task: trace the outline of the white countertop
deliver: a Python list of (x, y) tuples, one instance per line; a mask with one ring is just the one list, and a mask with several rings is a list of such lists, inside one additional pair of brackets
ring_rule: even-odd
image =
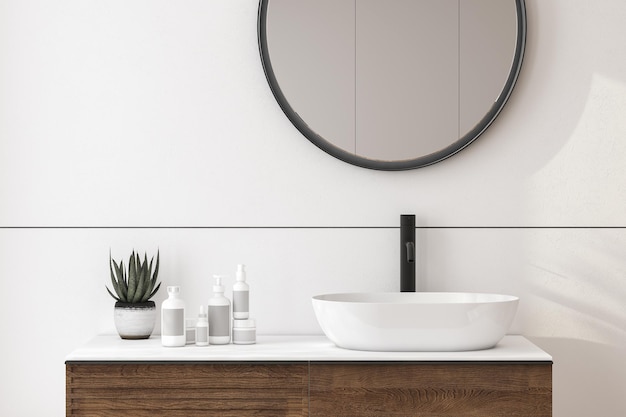
[(117, 335), (100, 335), (75, 350), (66, 357), (66, 362), (103, 361), (179, 361), (183, 362), (214, 361), (218, 362), (239, 361), (414, 361), (491, 361), (520, 362), (530, 361), (551, 362), (552, 357), (522, 336), (514, 335), (507, 335), (493, 348), (485, 350), (462, 352), (376, 352), (349, 350), (336, 347), (326, 336), (259, 336), (255, 345), (212, 345), (205, 347), (198, 347), (194, 345), (172, 348), (162, 347), (158, 335), (146, 340), (123, 340)]

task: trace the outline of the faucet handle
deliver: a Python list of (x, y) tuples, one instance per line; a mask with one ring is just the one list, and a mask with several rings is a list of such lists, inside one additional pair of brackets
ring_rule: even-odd
[(406, 242), (405, 246), (406, 246), (407, 253), (407, 257), (406, 258), (408, 263), (414, 263), (415, 261), (415, 246), (414, 242)]

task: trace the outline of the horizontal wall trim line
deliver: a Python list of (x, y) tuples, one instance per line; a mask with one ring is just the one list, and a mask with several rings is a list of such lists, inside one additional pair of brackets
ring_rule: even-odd
[[(33, 229), (38, 229), (42, 230), (49, 229), (149, 229), (204, 229), (208, 230), (219, 229), (300, 229), (308, 230), (323, 229), (399, 229), (399, 226), (0, 226), (0, 229), (4, 229), (8, 230), (15, 229), (20, 229), (24, 230)], [(416, 229), (422, 230), (435, 229), (626, 229), (626, 226), (416, 226)]]

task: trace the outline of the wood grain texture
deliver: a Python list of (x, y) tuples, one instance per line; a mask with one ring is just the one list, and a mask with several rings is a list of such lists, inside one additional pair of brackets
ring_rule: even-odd
[(200, 363), (111, 363), (106, 364), (86, 363), (67, 363), (66, 368), (67, 415), (100, 417), (115, 416), (164, 416), (179, 417), (212, 416), (239, 417), (254, 416), (370, 417), (374, 416), (405, 417), (550, 417), (552, 405), (552, 365), (548, 363), (388, 363), (290, 363)]
[(418, 363), (372, 364), (345, 363), (334, 364), (310, 364), (310, 417), (356, 416), (365, 417), (372, 416), (453, 417), (551, 417), (552, 399), (551, 363), (527, 364), (465, 363), (427, 364)]
[(66, 369), (67, 416), (74, 416), (170, 416), (174, 417), (213, 416), (308, 416), (308, 364), (187, 364), (181, 363), (159, 364), (133, 364), (125, 363), (83, 364), (67, 364)]

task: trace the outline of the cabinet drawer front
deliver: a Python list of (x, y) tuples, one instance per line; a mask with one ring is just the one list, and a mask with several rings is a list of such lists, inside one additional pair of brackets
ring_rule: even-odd
[(494, 363), (451, 363), (439, 364), (417, 363), (387, 363), (369, 364), (348, 363), (334, 364), (312, 364), (310, 372), (310, 416), (315, 417), (385, 416), (456, 417), (462, 416), (491, 417), (550, 417), (552, 400), (551, 363), (526, 364)]
[(141, 364), (121, 363), (87, 364), (67, 364), (66, 371), (67, 416), (74, 416), (183, 416), (308, 416), (308, 364), (170, 364)]

